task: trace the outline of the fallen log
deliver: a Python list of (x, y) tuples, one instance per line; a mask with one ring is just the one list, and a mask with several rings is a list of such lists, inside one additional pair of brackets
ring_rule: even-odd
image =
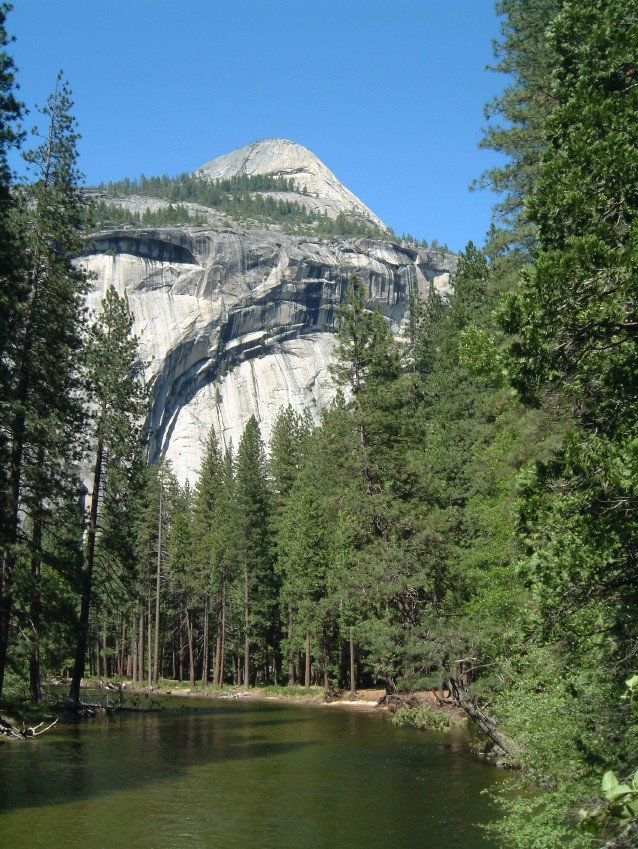
[[(450, 691), (452, 695), (452, 701), (462, 709), (494, 744), (508, 757), (508, 765), (514, 768), (522, 766), (521, 750), (517, 743), (499, 729), (497, 724), (483, 711), (478, 708), (475, 701), (463, 690), (454, 679), (450, 679)], [(450, 700), (438, 700), (448, 704)]]
[(11, 723), (0, 716), (0, 734), (7, 737), (12, 740), (23, 740), (33, 738), (47, 732), (57, 724), (58, 719), (53, 720), (50, 724), (43, 728), (45, 724), (44, 721), (34, 726), (24, 727), (20, 730)]
[(29, 727), (25, 730), (24, 734), (25, 738), (34, 737), (38, 736), (48, 731), (56, 725), (58, 721), (57, 718), (44, 728), (41, 727), (46, 723), (42, 722), (37, 725), (33, 727)]

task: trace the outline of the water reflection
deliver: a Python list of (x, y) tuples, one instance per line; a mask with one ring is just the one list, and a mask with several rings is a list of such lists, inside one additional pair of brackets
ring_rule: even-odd
[(339, 709), (326, 710), (274, 704), (220, 703), (189, 713), (120, 714), (101, 721), (68, 725), (40, 739), (0, 748), (0, 849), (82, 849), (99, 822), (99, 840), (90, 842), (102, 849), (179, 849), (220, 846), (226, 849), (310, 849), (332, 849), (335, 843), (386, 849), (389, 841), (440, 849), (454, 843), (465, 849), (483, 849), (490, 844), (474, 824), (491, 816), (480, 790), (507, 777), (471, 758), (460, 736), (428, 735), (393, 727), (384, 717)]

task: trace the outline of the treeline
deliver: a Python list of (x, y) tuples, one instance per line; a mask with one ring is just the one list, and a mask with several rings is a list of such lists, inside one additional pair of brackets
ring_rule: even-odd
[(213, 180), (183, 172), (175, 177), (166, 175), (151, 177), (128, 178), (99, 185), (97, 188), (114, 197), (131, 194), (145, 196), (158, 197), (173, 202), (183, 202), (187, 201), (213, 207), (220, 206), (226, 201), (228, 195), (241, 196), (247, 193), (264, 192), (300, 192), (307, 195), (307, 189), (297, 190), (292, 179), (271, 175), (252, 175), (242, 174), (223, 179)]
[(181, 204), (170, 203), (166, 206), (153, 210), (147, 207), (144, 211), (134, 211), (127, 208), (108, 203), (100, 199), (91, 206), (89, 213), (91, 226), (108, 226), (121, 224), (131, 226), (151, 227), (156, 226), (170, 226), (187, 224), (191, 226), (203, 226), (207, 224), (207, 219), (202, 215)]
[[(297, 190), (292, 179), (268, 175), (239, 175), (218, 181), (186, 173), (175, 176), (147, 177), (143, 175), (136, 179), (126, 179), (101, 185), (95, 188), (113, 197), (130, 194), (167, 200), (172, 204), (195, 203), (219, 210), (234, 218), (278, 223), (295, 231), (308, 231), (325, 235), (356, 236), (380, 239), (388, 238), (388, 232), (342, 213), (333, 219), (325, 213), (314, 213), (295, 200), (273, 197), (270, 193), (307, 193), (306, 187)], [(111, 221), (114, 207), (106, 201), (99, 201), (96, 212), (98, 224)], [(136, 213), (129, 213), (126, 223), (139, 224)], [(170, 220), (167, 224), (195, 223), (186, 216), (184, 220)], [(181, 215), (175, 210), (186, 208), (177, 206), (172, 214), (177, 218)], [(121, 216), (127, 215), (123, 210), (114, 214)]]

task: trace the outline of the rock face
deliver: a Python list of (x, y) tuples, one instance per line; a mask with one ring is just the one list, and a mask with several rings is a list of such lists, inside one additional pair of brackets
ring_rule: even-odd
[[(96, 277), (89, 305), (96, 313), (107, 288), (111, 284), (128, 299), (153, 400), (148, 420), (152, 459), (166, 455), (180, 480), (196, 480), (210, 428), (214, 427), (222, 446), (237, 445), (247, 421), (254, 414), (267, 441), (277, 412), (289, 403), (297, 410), (308, 409), (316, 420), (336, 392), (328, 370), (335, 341), (335, 307), (342, 301), (350, 275), (356, 275), (365, 285), (368, 307), (382, 310), (395, 332), (401, 333), (411, 290), (425, 294), (431, 285), (445, 292), (455, 260), (452, 255), (368, 239), (293, 235), (273, 229), (250, 229), (213, 220), (206, 227), (126, 228), (93, 234), (80, 260)], [(293, 143), (272, 139), (256, 152), (253, 145), (205, 165), (210, 174), (227, 175), (238, 167), (274, 167), (279, 149)], [(294, 144), (295, 154), (302, 174), (315, 174), (317, 181), (335, 179), (334, 201), (348, 203), (372, 215), (309, 151)], [(267, 166), (264, 150), (271, 151)]]
[(381, 229), (387, 229), (382, 221), (337, 179), (335, 175), (306, 147), (285, 139), (275, 138), (256, 142), (214, 159), (200, 167), (195, 173), (213, 180), (224, 179), (239, 175), (270, 175), (292, 179), (299, 193), (267, 193), (274, 197), (283, 197), (293, 200), (313, 212), (324, 213), (333, 218), (342, 213)]

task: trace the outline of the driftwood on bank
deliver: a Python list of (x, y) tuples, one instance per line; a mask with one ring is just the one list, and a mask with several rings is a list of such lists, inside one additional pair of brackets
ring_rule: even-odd
[(437, 700), (443, 704), (450, 702), (459, 706), (473, 721), (480, 729), (507, 757), (508, 766), (517, 767), (521, 765), (521, 750), (514, 740), (502, 732), (494, 721), (483, 711), (478, 708), (476, 703), (454, 679), (450, 679), (450, 687), (451, 699), (445, 700), (437, 696)]
[(328, 703), (328, 704), (341, 699), (342, 694), (336, 690), (332, 687), (329, 687), (326, 691), (323, 698), (323, 702)]
[(392, 693), (386, 693), (379, 701), (377, 706), (382, 706), (387, 708), (391, 714), (402, 708), (416, 708), (420, 707), (422, 703), (416, 695), (410, 693), (402, 694), (394, 692)]
[(57, 724), (58, 720), (57, 718), (44, 727), (46, 723), (44, 721), (34, 726), (23, 726), (21, 730), (0, 716), (0, 735), (6, 737), (11, 740), (22, 740), (34, 738), (46, 732), (52, 728)]

